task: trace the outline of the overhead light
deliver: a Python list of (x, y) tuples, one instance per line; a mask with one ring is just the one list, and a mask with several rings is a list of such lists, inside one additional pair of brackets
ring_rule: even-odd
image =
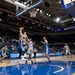
[(48, 12), (47, 15), (49, 15)]
[(56, 18), (55, 20), (58, 24), (60, 22), (60, 18)]
[(75, 20), (75, 18), (73, 17), (74, 22)]
[(40, 14), (42, 14), (42, 10), (40, 10)]
[(50, 14), (49, 17), (51, 16)]
[(36, 10), (39, 11), (39, 8)]

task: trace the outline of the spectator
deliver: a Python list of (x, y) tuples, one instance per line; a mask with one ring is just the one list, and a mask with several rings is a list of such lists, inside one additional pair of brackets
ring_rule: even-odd
[(36, 58), (37, 48), (35, 46), (33, 50), (34, 54), (34, 58)]

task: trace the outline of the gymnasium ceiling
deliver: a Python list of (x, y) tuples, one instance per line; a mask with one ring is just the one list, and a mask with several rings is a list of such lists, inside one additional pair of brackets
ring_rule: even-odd
[[(16, 9), (15, 11), (16, 7), (15, 6), (11, 4), (4, 1), (5, 0), (0, 0), (0, 11), (2, 11), (5, 13), (1, 14), (0, 15), (0, 24), (2, 27), (6, 27), (13, 30), (14, 31), (19, 31), (19, 27), (24, 26), (27, 32), (30, 33), (32, 33), (41, 34), (39, 33), (43, 34), (43, 33), (47, 34), (54, 33), (56, 34), (56, 32), (60, 33), (59, 32), (63, 33), (63, 31), (54, 31), (53, 28), (62, 28), (60, 29), (64, 28), (67, 28), (75, 25), (75, 23), (70, 15), (64, 10), (63, 9), (61, 4), (61, 0), (44, 0), (44, 2), (41, 6), (37, 7), (41, 10), (42, 10), (42, 14), (39, 12), (37, 12), (36, 18), (31, 18), (29, 12), (26, 13), (21, 17), (17, 19), (15, 15)], [(60, 17), (58, 18), (60, 18), (60, 22), (55, 22), (56, 18)], [(26, 0), (22, 0), (20, 1), (24, 1)], [(71, 31), (67, 31), (65, 32), (69, 32)]]

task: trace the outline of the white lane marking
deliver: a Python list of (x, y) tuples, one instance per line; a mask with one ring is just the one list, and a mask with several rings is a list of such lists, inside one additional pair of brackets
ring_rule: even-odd
[(61, 68), (61, 69), (53, 72), (53, 73), (57, 73), (63, 71), (65, 69), (61, 66), (55, 65), (51, 65), (53, 66)]

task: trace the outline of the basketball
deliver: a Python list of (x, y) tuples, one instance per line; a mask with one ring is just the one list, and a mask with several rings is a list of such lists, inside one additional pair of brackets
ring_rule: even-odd
[(22, 28), (23, 31), (24, 29), (24, 27), (20, 27)]
[(37, 9), (38, 8), (34, 8), (35, 12)]

